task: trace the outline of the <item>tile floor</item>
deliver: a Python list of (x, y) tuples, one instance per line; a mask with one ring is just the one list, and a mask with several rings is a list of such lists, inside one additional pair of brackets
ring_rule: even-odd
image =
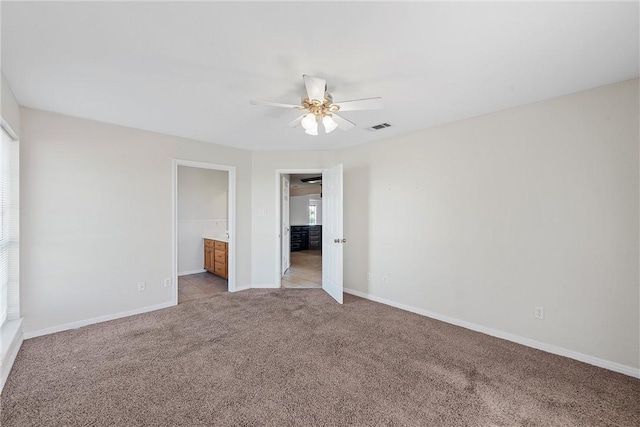
[(291, 266), (283, 277), (281, 283), (283, 288), (322, 288), (322, 258), (320, 250), (305, 250), (303, 251), (296, 251), (291, 253)]
[(223, 292), (227, 292), (228, 288), (227, 280), (208, 272), (200, 273), (178, 277), (178, 303), (208, 297)]
[[(291, 266), (287, 272), (283, 277), (281, 282), (283, 288), (322, 288), (322, 258), (320, 249), (291, 252)], [(227, 280), (208, 272), (189, 275), (178, 277), (178, 302), (181, 303), (187, 301), (208, 297), (219, 293), (228, 291), (228, 287)]]

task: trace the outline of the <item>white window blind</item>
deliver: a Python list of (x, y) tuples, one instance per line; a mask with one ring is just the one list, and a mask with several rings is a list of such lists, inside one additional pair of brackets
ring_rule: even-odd
[(19, 318), (19, 248), (18, 244), (19, 230), (19, 142), (4, 129), (0, 127), (2, 135), (2, 141), (0, 149), (0, 326), (8, 319), (14, 319)]

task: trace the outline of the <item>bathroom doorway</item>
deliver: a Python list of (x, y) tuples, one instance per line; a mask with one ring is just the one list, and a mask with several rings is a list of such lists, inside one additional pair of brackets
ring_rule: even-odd
[(175, 287), (173, 301), (176, 304), (208, 297), (220, 293), (234, 290), (234, 269), (235, 189), (235, 168), (229, 166), (179, 160), (174, 160), (174, 242), (173, 246), (174, 278)]

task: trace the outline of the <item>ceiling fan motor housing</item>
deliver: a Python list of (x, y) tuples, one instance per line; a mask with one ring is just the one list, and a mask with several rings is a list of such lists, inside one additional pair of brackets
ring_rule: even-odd
[(324, 99), (321, 103), (320, 100), (311, 100), (305, 95), (302, 96), (302, 104), (301, 109), (309, 111), (311, 114), (315, 115), (317, 119), (321, 119), (326, 116), (331, 117), (331, 112), (335, 112), (339, 110), (339, 106), (333, 104), (333, 98), (330, 93), (325, 91), (324, 95)]
[[(333, 104), (333, 99), (332, 95), (328, 92), (325, 91), (324, 98), (325, 99), (321, 101), (326, 105), (329, 105)], [(314, 100), (310, 100), (307, 94), (303, 94), (301, 97), (301, 101), (302, 105), (309, 104)], [(322, 100), (317, 100), (320, 101)]]

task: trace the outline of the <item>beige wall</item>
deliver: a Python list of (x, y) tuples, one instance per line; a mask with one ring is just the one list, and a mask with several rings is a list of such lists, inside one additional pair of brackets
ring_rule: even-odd
[(0, 85), (1, 92), (0, 115), (18, 136), (20, 136), (20, 108), (3, 73), (1, 76), (1, 87)]
[[(172, 158), (237, 166), (237, 286), (249, 286), (251, 282), (251, 152), (29, 109), (22, 109), (23, 126), (21, 183), (22, 267), (21, 296), (25, 332), (33, 331), (170, 302), (173, 290), (163, 287), (163, 279), (172, 275)], [(146, 292), (138, 292), (136, 284), (141, 281), (146, 281)]]
[(306, 195), (294, 196), (290, 196), (290, 225), (309, 225), (309, 208), (312, 204), (316, 206), (316, 225), (322, 225), (322, 199), (320, 193)]
[[(638, 79), (425, 130), (402, 137), (339, 151), (338, 158), (344, 163), (345, 201), (345, 286), (374, 296), (637, 368), (639, 363), (639, 136)], [(534, 306), (544, 306), (545, 320), (533, 318)], [(388, 276), (389, 284), (383, 284), (382, 275)], [(372, 272), (372, 280), (367, 283), (366, 274)]]
[(228, 172), (225, 171), (186, 166), (178, 166), (178, 218), (180, 221), (191, 220), (205, 220), (220, 219), (227, 220), (228, 216)]

